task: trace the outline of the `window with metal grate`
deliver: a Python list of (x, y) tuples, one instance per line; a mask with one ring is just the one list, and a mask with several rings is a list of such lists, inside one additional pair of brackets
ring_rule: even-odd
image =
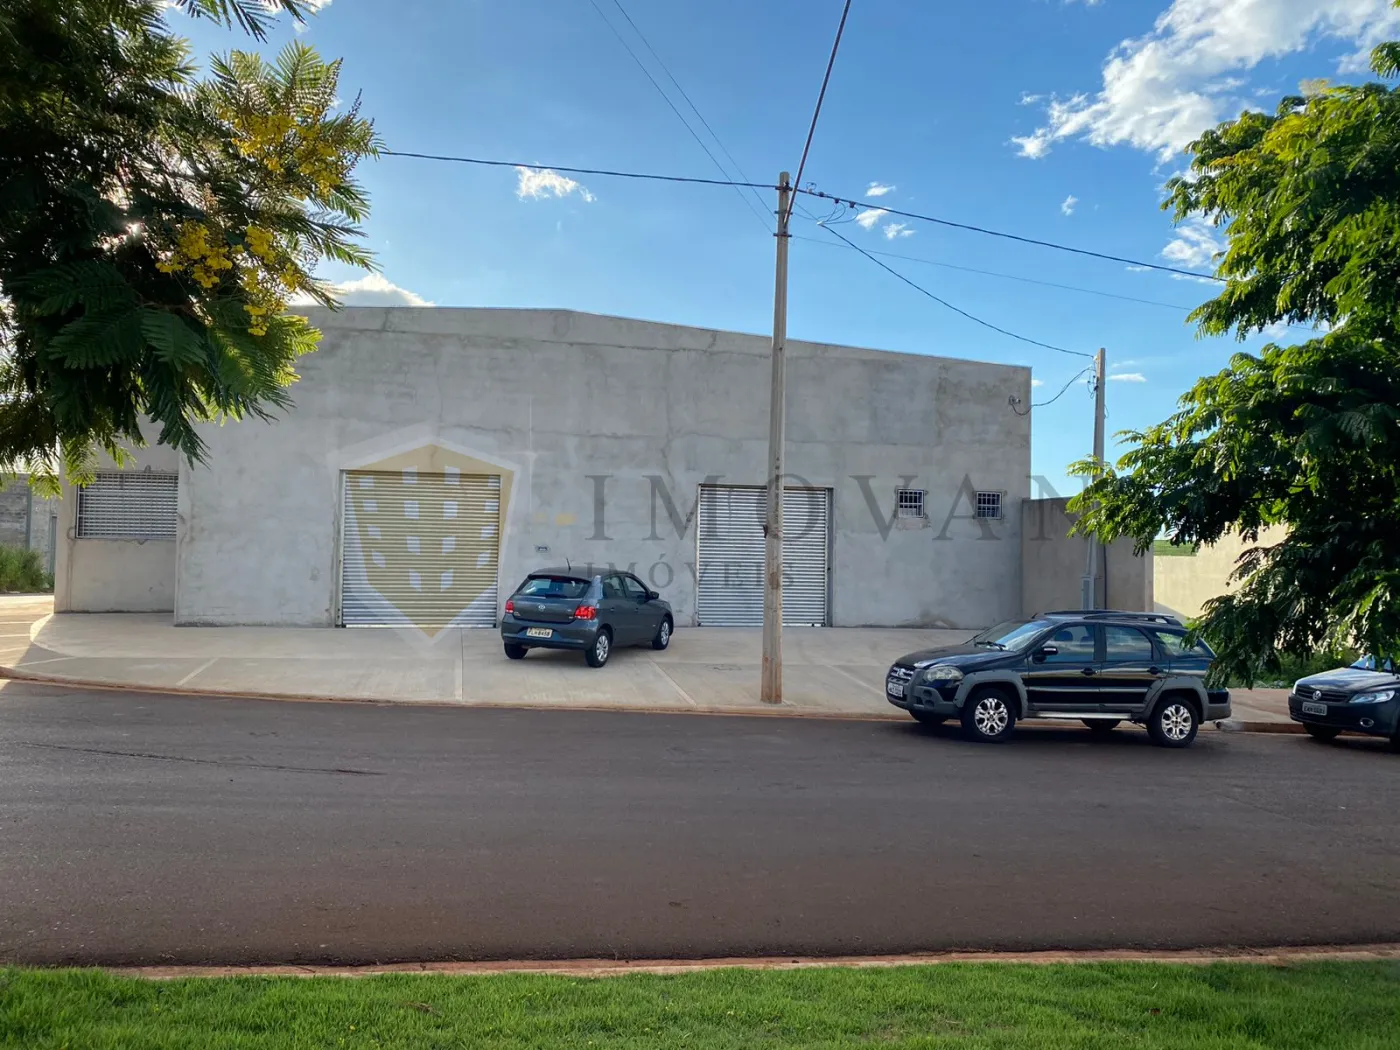
[(978, 491), (976, 495), (976, 518), (981, 519), (1002, 519), (1002, 492)]
[(897, 490), (897, 517), (906, 519), (925, 517), (925, 490), (901, 488)]
[(92, 483), (81, 487), (78, 492), (76, 536), (80, 538), (109, 539), (174, 539), (176, 535), (176, 505), (178, 478), (176, 473), (106, 471), (97, 473)]

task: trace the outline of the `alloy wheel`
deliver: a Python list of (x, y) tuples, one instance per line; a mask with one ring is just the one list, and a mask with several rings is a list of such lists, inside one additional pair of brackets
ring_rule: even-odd
[(1162, 731), (1168, 738), (1174, 741), (1183, 741), (1190, 735), (1194, 720), (1192, 713), (1183, 705), (1178, 703), (1168, 706), (1163, 712), (1160, 719)]
[(988, 696), (978, 702), (974, 711), (974, 723), (978, 731), (987, 737), (994, 737), (1005, 731), (1009, 723), (1010, 715), (1005, 702), (998, 696)]

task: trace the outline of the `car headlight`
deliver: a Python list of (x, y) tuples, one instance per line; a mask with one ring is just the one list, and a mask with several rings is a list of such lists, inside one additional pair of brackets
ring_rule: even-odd
[(1352, 698), (1350, 703), (1357, 704), (1371, 704), (1382, 703), (1391, 700), (1396, 694), (1395, 690), (1384, 690), (1375, 692), (1360, 694)]
[(949, 680), (959, 680), (964, 677), (963, 672), (953, 665), (936, 665), (923, 669), (923, 678), (930, 681)]

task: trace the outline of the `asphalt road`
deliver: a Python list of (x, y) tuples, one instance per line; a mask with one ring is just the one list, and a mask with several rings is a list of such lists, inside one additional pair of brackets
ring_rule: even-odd
[(1364, 739), (1325, 747), (1301, 737), (1206, 733), (1186, 752), (1153, 749), (1138, 730), (1099, 743), (1080, 730), (1025, 730), (1008, 746), (978, 746), (909, 724), (631, 714), (383, 707), (160, 697), (7, 683), (0, 691), (0, 960), (34, 963), (348, 963), (446, 959), (872, 953), (958, 948), (1170, 947), (1400, 941), (1400, 757)]

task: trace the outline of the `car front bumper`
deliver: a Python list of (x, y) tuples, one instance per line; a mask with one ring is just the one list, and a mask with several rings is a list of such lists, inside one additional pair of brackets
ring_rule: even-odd
[(945, 716), (954, 716), (959, 712), (955, 699), (961, 680), (938, 680), (933, 682), (919, 681), (917, 674), (914, 680), (902, 682), (904, 689), (903, 696), (892, 695), (889, 688), (898, 681), (887, 676), (885, 698), (892, 705), (907, 711), (918, 711)]
[(1352, 732), (1382, 736), (1394, 736), (1400, 728), (1400, 697), (1379, 704), (1321, 703), (1327, 710), (1326, 715), (1303, 711), (1303, 705), (1319, 703), (1294, 692), (1289, 695), (1288, 701), (1290, 718), (1300, 723), (1317, 725)]
[[(563, 623), (530, 621), (511, 614), (505, 614), (501, 619), (500, 632), (503, 643), (528, 648), (544, 648), (587, 651), (592, 648), (597, 636), (598, 622), (579, 620)], [(533, 637), (528, 634), (529, 629), (543, 629), (552, 631), (549, 638)]]

